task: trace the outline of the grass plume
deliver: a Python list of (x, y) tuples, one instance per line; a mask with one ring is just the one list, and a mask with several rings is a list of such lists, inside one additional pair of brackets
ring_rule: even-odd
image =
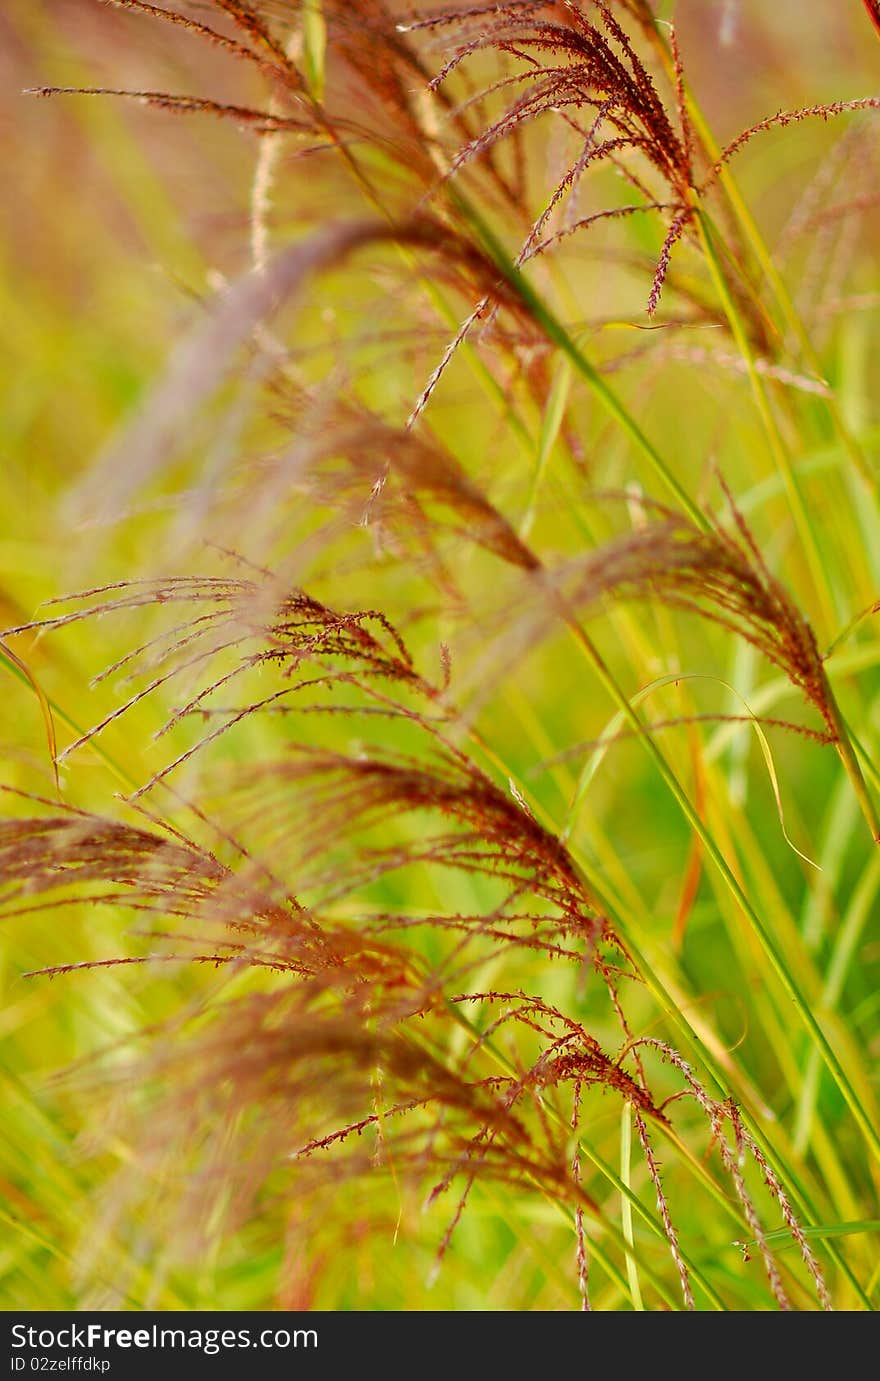
[[(748, 99), (776, 78), (771, 18), (751, 5), (724, 144), (715, 141), (693, 93), (711, 82), (717, 22), (700, 13), (676, 34), (645, 0), (513, 0), (467, 5), (211, 0), (200, 4), (73, 0), (110, 46), (29, 82), (42, 119), (114, 119), (159, 150), (192, 198), (225, 198), (226, 215), (186, 207), (205, 254), (175, 281), (176, 336), (100, 424), (98, 454), (45, 507), (63, 565), (3, 597), (2, 661), (27, 709), (11, 732), (0, 819), (0, 916), (24, 954), (11, 1027), (46, 998), (95, 1009), (73, 1074), (52, 1089), (58, 1128), (87, 1102), (103, 1132), (79, 1136), (89, 1218), (64, 1301), (168, 1307), (481, 1308), (786, 1311), (876, 1308), (869, 1199), (877, 1155), (875, 867), (877, 516), (871, 464), (873, 360), (865, 247), (876, 216), (864, 138), (880, 99), (850, 92), (757, 117)], [(795, 126), (815, 165), (793, 211), (754, 179), (770, 249), (732, 175), (778, 153)], [(832, 237), (839, 248), (821, 310), (802, 323), (784, 278), (809, 284)], [(9, 1176), (24, 1205), (34, 1190), (23, 1162)], [(151, 33), (155, 46), (127, 51), (129, 33)], [(835, 24), (865, 32), (855, 4)], [(16, 43), (35, 22), (16, 7)]]

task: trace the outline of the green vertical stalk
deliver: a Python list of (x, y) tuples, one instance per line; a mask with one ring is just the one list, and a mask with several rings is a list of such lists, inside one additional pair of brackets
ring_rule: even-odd
[[(805, 363), (817, 377), (821, 377), (821, 365), (807, 331), (781, 275), (775, 265), (753, 216), (740, 192), (728, 166), (717, 164), (721, 151), (695, 98), (688, 90), (685, 96), (688, 118), (708, 157), (718, 167), (718, 181), (759, 267), (771, 289), (787, 325), (801, 349)], [(833, 426), (849, 458), (867, 487), (877, 497), (880, 486), (877, 475), (857, 441), (847, 427), (835, 397), (831, 395), (823, 400)], [(642, 25), (650, 37), (671, 82), (675, 85), (676, 77), (670, 47), (662, 28), (643, 0), (636, 0)]]
[[(597, 1221), (618, 1240), (626, 1258), (633, 1246), (631, 1233), (633, 1211), (653, 1236), (666, 1244), (668, 1240), (664, 1227), (635, 1194), (628, 1180), (617, 1174), (580, 1133), (576, 1132), (577, 1141), (586, 1158), (596, 1170), (621, 1197), (621, 1201), (629, 1207), (630, 1235), (618, 1230), (593, 1206), (588, 1203), (583, 1204), (584, 1212)], [(522, 1072), (491, 1038), (486, 1038), (458, 1006), (446, 1000), (446, 1009), (450, 1017), (480, 1045), (500, 1068), (517, 1079), (522, 1078)], [(725, 1305), (701, 1270), (686, 1254), (682, 1253), (682, 1258), (689, 1273), (704, 1292), (715, 1310), (724, 1311)], [(553, 1103), (545, 1099), (543, 1105), (548, 1118), (570, 1134), (569, 1123)], [(643, 1261), (642, 1270), (668, 1300), (665, 1287)], [(624, 1103), (623, 1114), (628, 1117), (632, 1114), (628, 1103)]]
[(609, 385), (518, 268), (512, 264), (502, 244), (474, 207), (453, 189), (452, 196), (459, 210), (471, 227), (494, 264), (549, 340), (562, 351), (608, 413), (620, 426), (660, 480), (694, 525), (704, 532), (710, 530), (709, 520), (677, 479), (667, 461), (648, 437), (617, 394)]
[[(880, 884), (880, 856), (874, 854), (855, 894), (841, 929), (837, 934), (820, 1001), (823, 1009), (832, 1013), (839, 1002), (849, 969), (852, 964)], [(803, 1155), (812, 1140), (815, 1108), (819, 1093), (820, 1067), (817, 1051), (811, 1051), (807, 1063), (796, 1114), (793, 1137), (796, 1151)]]
[[(634, 1311), (644, 1312), (637, 1262), (634, 1247), (632, 1208), (629, 1197), (621, 1196), (621, 1214), (623, 1234), (627, 1244), (626, 1259), (626, 1269)], [(621, 1181), (631, 1192), (632, 1112), (628, 1104), (624, 1103), (621, 1112)]]
[[(709, 520), (673, 474), (668, 464), (615, 393), (522, 274), (509, 260), (501, 243), (475, 210), (456, 192), (456, 202), (498, 268), (550, 341), (560, 348), (606, 409), (624, 430), (695, 526), (703, 533), (712, 529)], [(743, 354), (772, 451), (788, 491), (798, 530), (803, 542), (827, 620), (833, 627), (835, 614), (818, 549), (789, 458), (776, 423), (745, 332), (718, 259), (705, 213), (697, 209), (695, 214), (708, 259), (735, 336)], [(837, 737), (836, 747), (875, 842), (880, 840), (880, 819), (868, 790), (846, 728), (826, 678), (828, 704)]]
[[(696, 220), (711, 272), (731, 327), (747, 368), (756, 404), (764, 426), (771, 452), (783, 479), (798, 531), (829, 628), (835, 626), (836, 618), (831, 594), (813, 527), (809, 520), (787, 449), (780, 434), (763, 381), (757, 370), (753, 352), (725, 278), (714, 242), (714, 231), (705, 211), (696, 209)], [(827, 679), (823, 674), (823, 690), (836, 734), (836, 748), (875, 842), (880, 842), (880, 819), (866, 784), (833, 692)]]
[(715, 243), (715, 230), (706, 211), (695, 206), (694, 217), (709, 269), (738, 348), (745, 364), (754, 399), (765, 433), (772, 458), (782, 477), (799, 537), (803, 547), (827, 625), (831, 629), (836, 626), (837, 618), (829, 585), (812, 526), (809, 520), (787, 448), (780, 433), (763, 380), (758, 372), (754, 353), (725, 276)]
[[(641, 950), (637, 937), (603, 886), (574, 853), (572, 860), (585, 899), (607, 917), (624, 941), (628, 952), (646, 987), (683, 1038), (686, 1049), (700, 1061), (722, 1097), (729, 1096), (731, 1085), (720, 1056), (712, 1050), (686, 1013), (686, 1001), (668, 987)], [(737, 1081), (738, 1103), (753, 1136), (781, 1175), (785, 1191), (799, 1219), (819, 1221), (808, 1194), (781, 1150), (767, 1136), (762, 1124), (770, 1114), (764, 1109), (758, 1091), (744, 1084), (741, 1076)], [(709, 1177), (707, 1168), (690, 1154), (674, 1131), (660, 1123), (657, 1128), (685, 1157), (713, 1198), (717, 1198), (721, 1192)], [(834, 1242), (825, 1243), (826, 1254), (850, 1283), (864, 1308), (872, 1309), (869, 1297)], [(579, 1143), (588, 1159), (623, 1193), (620, 1182), (611, 1170), (580, 1137)], [(559, 827), (532, 797), (532, 805), (538, 818), (544, 818), (548, 829), (558, 837)], [(646, 1217), (647, 1211), (636, 1198), (633, 1205), (639, 1216)], [(500, 1051), (492, 1052), (513, 1073), (514, 1068)], [(518, 787), (528, 799), (530, 794), (527, 784), (520, 782)], [(467, 1024), (467, 1018), (456, 1009), (456, 1019)], [(548, 1105), (550, 1115), (556, 1117), (556, 1110)], [(653, 1231), (658, 1225), (650, 1218)], [(733, 1212), (733, 1206), (727, 1202), (728, 1211)]]
[[(763, 275), (772, 290), (787, 324), (797, 342), (807, 366), (815, 376), (822, 377), (821, 363), (814, 349), (808, 333), (793, 302), (783, 279), (776, 267), (757, 226), (729, 171), (722, 167), (718, 177), (734, 213), (741, 226)], [(876, 498), (878, 494), (878, 478), (865, 454), (847, 426), (835, 396), (831, 393), (822, 400), (835, 430), (858, 475)], [(719, 152), (697, 107), (689, 101), (689, 112), (710, 156)]]
[(865, 1113), (841, 1063), (813, 1013), (812, 1006), (793, 977), (768, 926), (758, 914), (664, 755), (585, 630), (569, 615), (566, 622), (585, 653), (599, 679), (632, 728), (659, 772), (689, 825), (699, 837), (709, 857), (752, 929), (833, 1079), (876, 1160), (880, 1165), (880, 1134)]
[[(788, 994), (872, 1152), (880, 1165), (880, 1134), (867, 1117), (838, 1058), (813, 1013), (811, 1006), (792, 976), (767, 924), (761, 919), (671, 767), (590, 638), (571, 613), (563, 611), (563, 617), (588, 658), (600, 680), (647, 751), (687, 821), (705, 846), (706, 852), (753, 929), (784, 988)], [(456, 193), (456, 201), (501, 272), (552, 342), (564, 351), (576, 369), (637, 446), (701, 532), (709, 529), (709, 521), (682, 487), (661, 456), (621, 402), (517, 268), (511, 265), (500, 242), (474, 209)], [(838, 736), (838, 751), (876, 842), (880, 836), (877, 816), (848, 735), (829, 687), (829, 703)], [(744, 334), (707, 232), (708, 253), (718, 273), (740, 337)], [(752, 360), (752, 369), (772, 432), (776, 428)], [(800, 508), (811, 545), (812, 533), (801, 503)], [(781, 451), (783, 475), (787, 461), (783, 447)], [(701, 212), (697, 212), (698, 224), (702, 226)]]

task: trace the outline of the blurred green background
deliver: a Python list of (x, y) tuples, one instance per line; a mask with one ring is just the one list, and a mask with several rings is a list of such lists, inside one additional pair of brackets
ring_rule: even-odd
[[(46, 612), (45, 600), (94, 584), (216, 565), (203, 534), (256, 560), (288, 554), (310, 523), (280, 486), (249, 530), (240, 523), (248, 479), (199, 505), (198, 475), (232, 471), (214, 427), (206, 425), (122, 520), (95, 524), (83, 510), (84, 479), (159, 379), (170, 352), (220, 285), (250, 267), (250, 198), (258, 142), (238, 129), (200, 116), (181, 118), (108, 98), (34, 98), (22, 89), (43, 84), (202, 92), (227, 100), (258, 99), (259, 85), (190, 37), (88, 0), (5, 0), (0, 17), (0, 133), (5, 151), (0, 226), (0, 514), (0, 619), (9, 627)], [(124, 1115), (111, 1141), (92, 1138), (107, 1106), (72, 1065), (174, 1013), (187, 998), (226, 991), (223, 978), (204, 970), (131, 968), (26, 980), (28, 970), (144, 950), (124, 914), (72, 908), (4, 919), (0, 1069), (6, 1133), (0, 1153), (0, 1304), (5, 1310), (99, 1307), (572, 1308), (572, 1240), (542, 1203), (522, 1205), (513, 1224), (498, 1190), (483, 1190), (458, 1230), (456, 1258), (429, 1290), (433, 1254), (446, 1222), (442, 1206), (421, 1217), (417, 1197), (337, 1185), (333, 1213), (348, 1226), (343, 1253), (325, 1221), (276, 1222), (273, 1206), (194, 1266), (158, 1251), (145, 1223), (114, 1219), (97, 1268), (88, 1247), (103, 1229), (106, 1185), (139, 1158)], [(797, 589), (804, 569), (776, 481), (763, 460), (745, 381), (712, 313), (661, 345), (637, 334), (661, 234), (634, 224), (565, 248), (560, 302), (695, 489), (711, 488), (710, 460), (721, 466), (773, 566)], [(771, 132), (741, 156), (736, 177), (797, 298), (849, 423), (872, 456), (878, 456), (877, 116)], [(707, 728), (703, 743), (744, 815), (731, 816), (742, 870), (774, 918), (799, 930), (821, 974), (830, 962), (833, 937), (860, 906), (868, 919), (839, 1005), (852, 1017), (846, 1033), (870, 1067), (878, 1049), (876, 872), (832, 752), (783, 734), (772, 740), (790, 836), (825, 868), (818, 880), (785, 844), (759, 746), (751, 736)], [(775, 110), (876, 92), (880, 47), (859, 3), (680, 0), (658, 8), (676, 23), (691, 82), (720, 143)], [(353, 342), (343, 385), (372, 409), (401, 423), (450, 335), (413, 287), (401, 295), (392, 258), (379, 255), (366, 272), (332, 274), (288, 329), (297, 368), (313, 381), (333, 380), (335, 341)], [(668, 950), (691, 841), (637, 748), (624, 742), (604, 762), (578, 825), (580, 848), (642, 912), (653, 944)], [(562, 821), (583, 755), (548, 769), (540, 764), (603, 732), (613, 712), (556, 640), (547, 640), (499, 687), (490, 679), (480, 714), (497, 756)], [(761, 964), (703, 877), (677, 966), (690, 988), (782, 1118), (792, 1111), (771, 1036), (785, 1031), (784, 1006), (761, 992)], [(840, 625), (876, 598), (879, 555), (824, 412), (799, 379), (789, 390), (800, 472), (827, 546)], [(510, 444), (512, 415), (541, 430), (523, 378), (506, 379), (511, 412), (493, 412), (466, 357), (459, 356), (433, 402), (429, 420), (502, 510), (519, 518), (535, 454)], [(575, 388), (567, 422), (579, 444), (542, 491), (533, 538), (563, 556), (582, 549), (587, 536), (571, 495), (581, 498), (594, 540), (626, 527), (624, 507), (591, 496), (632, 482), (632, 456)], [(725, 679), (773, 713), (799, 715), (749, 650), (665, 611), (639, 616), (635, 648), (610, 618), (596, 636), (631, 688), (679, 668)], [(120, 687), (89, 679), (156, 626), (101, 623), (82, 631), (15, 643), (54, 705), (61, 745), (114, 708)], [(66, 800), (113, 812), (115, 794), (168, 758), (149, 738), (164, 716), (148, 702), (73, 761), (62, 777)], [(472, 688), (486, 674), (479, 639), (432, 605), (430, 582), (390, 568), (375, 573), (369, 601), (398, 617), (426, 608), (408, 631), (433, 670), (441, 636), (450, 640), (461, 685)], [(3, 667), (2, 785), (51, 798), (54, 786), (38, 698)], [(323, 181), (282, 162), (273, 231), (277, 244), (363, 207), (328, 174)], [(848, 645), (840, 696), (869, 741), (880, 729), (877, 643), (868, 623)], [(363, 534), (346, 533), (314, 563), (323, 597), (344, 601), (366, 560)], [(272, 457), (286, 434), (282, 417), (245, 414), (222, 399), (233, 447)], [(459, 551), (453, 533), (446, 548), (477, 608), (496, 577), (485, 553)], [(683, 248), (670, 277), (667, 316), (707, 289), (700, 268)], [(273, 745), (276, 727), (247, 726), (219, 761), (246, 759)], [(739, 1259), (721, 1225), (711, 1225), (705, 1255), (733, 1275)], [(708, 712), (732, 706), (717, 683), (691, 683), (687, 703)], [(652, 718), (681, 716), (686, 703), (672, 686), (652, 697)], [(533, 148), (536, 190), (552, 182), (554, 151)], [(669, 750), (688, 775), (693, 745), (680, 727)], [(395, 353), (382, 328), (414, 336), (414, 349)], [(405, 883), (385, 896), (386, 905), (406, 905)]]

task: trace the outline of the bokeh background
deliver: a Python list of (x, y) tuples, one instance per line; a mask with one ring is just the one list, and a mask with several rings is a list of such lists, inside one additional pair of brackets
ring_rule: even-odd
[[(204, 535), (253, 559), (290, 547), (310, 526), (291, 495), (277, 492), (254, 532), (242, 527), (242, 487), (205, 497), (203, 475), (227, 477), (231, 452), (271, 453), (280, 423), (261, 414), (254, 389), (222, 400), (144, 495), (128, 496), (128, 511), (101, 522), (89, 476), (151, 395), (175, 345), (219, 288), (251, 267), (251, 195), (259, 141), (230, 123), (172, 115), (113, 97), (32, 96), (24, 89), (48, 85), (179, 91), (244, 102), (261, 99), (258, 81), (187, 35), (92, 0), (5, 0), (0, 13), (0, 141), (4, 150), (0, 234), (0, 617), (6, 627), (50, 611), (45, 602), (79, 588), (212, 565)], [(145, 950), (125, 916), (72, 909), (6, 918), (0, 951), (3, 1135), (0, 1157), (0, 1306), (10, 1309), (311, 1307), (570, 1308), (569, 1246), (539, 1205), (512, 1230), (503, 1204), (488, 1194), (460, 1227), (457, 1263), (428, 1288), (439, 1229), (362, 1199), (365, 1189), (338, 1188), (338, 1214), (349, 1225), (342, 1257), (322, 1222), (274, 1222), (271, 1198), (260, 1221), (219, 1240), (213, 1256), (181, 1265), (167, 1223), (168, 1260), (138, 1220), (111, 1215), (117, 1173), (139, 1163), (126, 1117), (105, 1137), (106, 1100), (93, 1087), (91, 1057), (225, 987), (222, 977), (204, 970), (127, 968), (27, 979), (30, 970)], [(769, 133), (742, 155), (736, 177), (800, 305), (849, 423), (876, 455), (878, 438), (877, 122), (872, 114)], [(633, 225), (569, 246), (562, 260), (568, 310), (695, 485), (709, 486), (707, 461), (721, 465), (759, 536), (795, 583), (803, 565), (761, 462), (744, 380), (711, 312), (662, 343), (643, 345), (645, 270), (659, 237)], [(775, 110), (877, 93), (880, 43), (856, 0), (680, 0), (657, 8), (676, 25), (690, 80), (720, 143)], [(806, 852), (833, 860), (820, 883), (780, 841), (776, 806), (757, 745), (743, 736), (715, 741), (734, 798), (750, 800), (756, 838), (773, 836), (771, 863), (752, 857), (760, 887), (809, 934), (817, 954), (848, 909), (868, 866), (832, 753), (783, 735), (774, 744), (789, 833)], [(332, 276), (284, 327), (297, 369), (324, 384), (340, 366), (332, 342), (348, 342), (340, 383), (400, 422), (450, 335), (415, 296), (388, 304), (393, 271), (381, 256), (360, 274)], [(661, 937), (678, 907), (690, 840), (633, 746), (622, 744), (601, 773), (585, 821), (586, 845), (651, 902), (651, 924)], [(612, 713), (551, 642), (483, 705), (500, 756), (522, 773), (602, 731)], [(107, 620), (74, 634), (15, 643), (54, 706), (62, 743), (113, 709), (119, 687), (89, 681), (133, 640)], [(432, 405), (437, 428), (460, 436), (460, 460), (491, 485), (498, 506), (519, 511), (524, 474), (505, 462), (503, 434), (463, 361), (454, 365)], [(101, 810), (163, 759), (149, 739), (163, 715), (143, 704), (63, 773), (69, 801)], [(51, 798), (54, 788), (39, 700), (8, 665), (2, 668), (2, 786)], [(704, 886), (692, 911), (683, 963), (732, 1047), (754, 1036), (737, 996), (718, 997), (731, 959), (716, 900)], [(854, 491), (839, 479), (833, 444), (801, 378), (791, 385), (809, 418), (799, 462), (834, 553), (856, 529)], [(351, 189), (281, 157), (271, 230), (276, 247), (351, 212)], [(627, 458), (587, 402), (571, 402), (583, 484), (616, 491), (628, 483)], [(430, 612), (414, 627), (425, 648), (450, 635), (466, 686), (483, 673), (480, 647)], [(570, 490), (548, 487), (535, 529), (565, 553), (583, 539), (566, 515)], [(877, 732), (877, 659), (869, 627), (853, 644), (854, 673)], [(867, 1032), (878, 1008), (871, 978), (880, 960), (876, 936), (847, 997)], [(670, 283), (666, 320), (700, 300), (705, 287), (684, 252)], [(841, 616), (872, 601), (871, 560), (839, 577)], [(343, 589), (357, 554), (349, 538), (316, 563), (326, 590)], [(768, 681), (748, 651), (712, 669), (751, 691)], [(427, 596), (391, 572), (375, 588), (402, 611)], [(677, 650), (685, 668), (701, 664), (705, 631), (682, 628)], [(566, 783), (550, 772), (529, 779), (551, 808), (564, 809)], [(230, 761), (259, 751), (269, 731), (251, 726), (226, 752)], [(556, 150), (531, 148), (534, 183), (552, 179)], [(775, 1064), (757, 1036), (752, 1059), (771, 1089)], [(718, 708), (717, 686), (694, 690), (698, 708)], [(622, 522), (618, 507), (595, 518), (605, 536)], [(472, 589), (486, 588), (478, 557), (468, 558)], [(276, 4), (279, 25), (293, 27), (287, 6)], [(382, 1219), (383, 1249), (375, 1248), (375, 1213)], [(658, 651), (653, 674), (670, 670)], [(399, 352), (394, 331), (414, 342)]]

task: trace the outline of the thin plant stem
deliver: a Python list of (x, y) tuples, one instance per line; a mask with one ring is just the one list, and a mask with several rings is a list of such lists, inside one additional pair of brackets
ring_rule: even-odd
[[(634, 1248), (632, 1213), (631, 1201), (627, 1196), (621, 1199), (621, 1217), (624, 1236), (628, 1245), (626, 1256), (626, 1267), (633, 1307), (638, 1312), (644, 1311), (637, 1260)], [(630, 1108), (625, 1104), (621, 1111), (621, 1182), (631, 1190), (632, 1116)]]
[(571, 619), (568, 626), (588, 658), (599, 679), (624, 715), (657, 768), (688, 823), (701, 840), (709, 857), (760, 941), (763, 949), (842, 1095), (872, 1154), (880, 1165), (880, 1134), (866, 1114), (852, 1087), (846, 1072), (816, 1018), (811, 1004), (795, 982), (768, 926), (758, 914), (689, 798), (670, 765), (589, 636), (577, 622)]

